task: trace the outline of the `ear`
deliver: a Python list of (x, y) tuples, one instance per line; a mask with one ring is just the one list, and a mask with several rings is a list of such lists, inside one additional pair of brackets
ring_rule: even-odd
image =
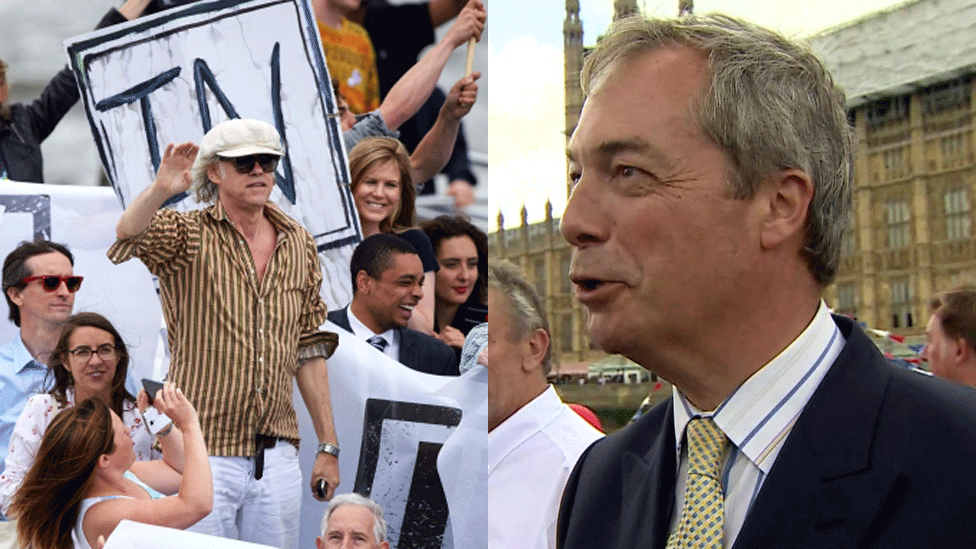
[(108, 454), (103, 454), (99, 456), (98, 463), (98, 468), (108, 468), (111, 464), (111, 462)]
[(19, 307), (23, 306), (24, 301), (21, 297), (21, 294), (24, 288), (15, 287), (11, 287), (6, 290), (8, 296), (13, 303)]
[(537, 328), (532, 331), (525, 343), (528, 347), (527, 363), (523, 363), (523, 370), (528, 371), (538, 368), (542, 369), (542, 363), (549, 348), (550, 342), (550, 336), (543, 328)]
[(209, 180), (216, 185), (220, 185), (221, 175), (221, 167), (218, 162), (214, 162), (207, 168), (207, 175)]
[(777, 172), (767, 186), (758, 192), (765, 195), (767, 210), (762, 221), (760, 240), (763, 249), (774, 249), (793, 239), (798, 239), (802, 246), (808, 222), (808, 210), (814, 194), (814, 187), (809, 175), (800, 170), (791, 169)]
[(974, 358), (974, 354), (976, 354), (964, 338), (959, 337), (954, 340), (955, 346), (953, 353), (953, 359), (955, 364), (958, 365), (964, 364)]
[(315, 541), (317, 549), (324, 549), (324, 542), (323, 542), (321, 537), (317, 537)]
[(357, 293), (367, 292), (370, 285), (370, 283), (373, 279), (367, 274), (365, 270), (361, 270), (357, 272), (355, 282), (357, 289)]

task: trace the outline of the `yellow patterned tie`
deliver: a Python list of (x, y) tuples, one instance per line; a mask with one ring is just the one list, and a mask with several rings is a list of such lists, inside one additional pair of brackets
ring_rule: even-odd
[(711, 418), (694, 418), (688, 424), (686, 430), (686, 441), (688, 449), (688, 475), (686, 483), (684, 503), (681, 512), (679, 523), (668, 539), (667, 549), (721, 549), (723, 545), (724, 521), (724, 497), (722, 491), (720, 477), (721, 461), (727, 439), (719, 428)]

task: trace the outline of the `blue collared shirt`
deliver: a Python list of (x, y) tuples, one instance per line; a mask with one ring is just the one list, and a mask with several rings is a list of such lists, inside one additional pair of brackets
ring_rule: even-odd
[(0, 474), (4, 469), (10, 438), (17, 421), (29, 398), (44, 391), (44, 383), (48, 368), (33, 358), (25, 346), (20, 336), (0, 347)]

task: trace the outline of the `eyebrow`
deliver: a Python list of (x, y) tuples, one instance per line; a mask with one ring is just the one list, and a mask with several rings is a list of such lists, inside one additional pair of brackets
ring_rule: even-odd
[[(602, 156), (612, 156), (615, 154), (623, 152), (634, 152), (643, 155), (664, 166), (669, 167), (673, 165), (673, 161), (658, 148), (643, 139), (636, 137), (631, 138), (615, 139), (602, 142), (596, 147), (596, 153)], [(574, 152), (570, 147), (566, 147), (566, 152), (567, 158), (572, 161), (576, 161), (576, 157)]]

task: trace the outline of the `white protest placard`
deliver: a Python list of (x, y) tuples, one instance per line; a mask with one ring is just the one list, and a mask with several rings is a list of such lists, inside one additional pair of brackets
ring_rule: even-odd
[[(198, 142), (211, 127), (230, 118), (256, 118), (276, 126), (288, 149), (279, 166), (271, 198), (284, 212), (302, 224), (315, 238), (325, 279), (322, 295), (330, 309), (349, 303), (352, 289), (346, 269), (354, 246), (361, 238), (357, 214), (348, 189), (348, 169), (331, 86), (314, 18), (306, 2), (299, 0), (221, 0), (191, 4), (70, 39), (66, 43), (70, 65), (75, 71), (85, 109), (104, 169), (124, 207), (152, 181), (167, 143)], [(181, 211), (204, 207), (184, 192), (168, 203)]]
[[(159, 372), (155, 370), (157, 345), (161, 338), (162, 311), (150, 274), (141, 262), (133, 261), (117, 266), (113, 265), (106, 256), (107, 249), (115, 240), (115, 227), (122, 211), (112, 190), (105, 187), (76, 187), (0, 181), (0, 207), (4, 208), (4, 214), (0, 221), (0, 257), (5, 257), (24, 240), (49, 240), (67, 245), (74, 257), (73, 273), (85, 277), (81, 287), (75, 295), (74, 312), (96, 312), (106, 317), (119, 332), (128, 347), (130, 380), (138, 381), (144, 377), (158, 379)], [(9, 313), (5, 299), (0, 309), (4, 321), (0, 323), (0, 344), (11, 340), (20, 333), (14, 324), (6, 320)], [(133, 381), (126, 386), (135, 394), (139, 387)]]

